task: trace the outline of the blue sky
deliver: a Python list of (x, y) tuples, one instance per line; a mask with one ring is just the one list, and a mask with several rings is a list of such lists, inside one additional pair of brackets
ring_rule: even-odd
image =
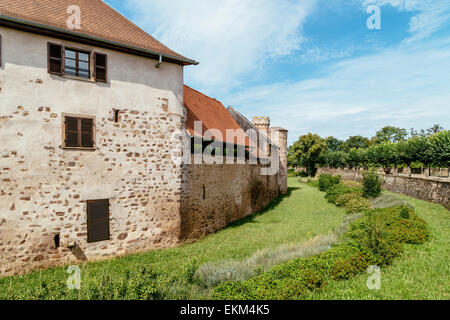
[[(317, 133), (324, 137), (332, 135), (342, 139), (359, 134), (370, 137), (386, 124), (407, 128), (426, 129), (437, 123), (450, 129), (450, 0), (220, 0), (105, 0), (109, 4), (166, 45), (184, 55), (200, 62), (200, 66), (190, 66), (185, 69), (185, 83), (238, 109), (250, 119), (254, 116), (270, 116), (274, 126), (282, 126), (289, 130), (289, 143), (293, 143), (301, 135), (310, 132)], [(381, 30), (369, 30), (366, 23), (371, 14), (366, 12), (368, 5), (378, 5), (381, 13)]]

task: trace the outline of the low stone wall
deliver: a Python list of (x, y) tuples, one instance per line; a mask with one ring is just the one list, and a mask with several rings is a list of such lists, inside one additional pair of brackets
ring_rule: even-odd
[[(411, 177), (399, 175), (390, 175), (379, 173), (383, 180), (383, 188), (389, 191), (404, 194), (419, 199), (444, 205), (446, 208), (450, 209), (450, 181), (440, 180), (429, 178), (425, 178)], [(337, 175), (337, 174), (342, 175), (343, 179), (361, 182), (362, 180), (362, 171), (342, 169), (338, 169), (320, 168), (317, 174), (326, 173)]]
[(278, 175), (268, 176), (261, 175), (261, 165), (252, 165), (248, 164), (238, 165), (205, 165), (189, 165), (187, 169), (187, 177), (181, 209), (181, 240), (192, 241), (217, 231), (227, 226), (231, 223), (245, 217), (262, 209), (278, 196)]

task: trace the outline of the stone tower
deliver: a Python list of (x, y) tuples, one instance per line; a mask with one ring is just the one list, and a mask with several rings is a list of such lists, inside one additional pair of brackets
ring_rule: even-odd
[[(279, 158), (280, 163), (279, 178), (279, 182), (280, 190), (283, 194), (287, 193), (287, 145), (288, 131), (280, 127), (270, 127), (270, 117), (254, 117), (252, 122), (255, 127), (275, 144), (279, 149)], [(267, 146), (269, 150), (271, 146)]]

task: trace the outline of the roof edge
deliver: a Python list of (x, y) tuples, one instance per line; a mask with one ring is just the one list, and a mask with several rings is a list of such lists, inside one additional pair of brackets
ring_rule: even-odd
[[(3, 20), (7, 26), (14, 28), (14, 25), (21, 25), (29, 28), (42, 30), (44, 34), (51, 34), (58, 38), (64, 35), (77, 39), (82, 39), (88, 41), (106, 45), (109, 48), (136, 54), (140, 53), (140, 55), (154, 58), (161, 56), (163, 61), (176, 63), (184, 65), (198, 65), (199, 62), (189, 59), (185, 59), (178, 57), (134, 46), (123, 44), (122, 43), (93, 36), (78, 33), (78, 32), (71, 31), (34, 22), (16, 18), (0, 14), (0, 26)], [(31, 30), (24, 30), (27, 31)]]

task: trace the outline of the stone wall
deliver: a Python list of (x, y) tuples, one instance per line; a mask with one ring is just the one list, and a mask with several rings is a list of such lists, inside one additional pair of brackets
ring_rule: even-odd
[[(383, 188), (389, 191), (404, 194), (419, 199), (444, 205), (446, 208), (450, 209), (450, 181), (446, 181), (443, 179), (423, 178), (398, 175), (379, 173), (383, 180)], [(319, 168), (318, 175), (322, 173), (327, 173), (335, 175), (340, 174), (344, 179), (358, 181), (358, 182), (362, 181), (362, 171), (339, 169)]]
[(191, 241), (224, 228), (232, 222), (245, 217), (262, 209), (278, 196), (278, 175), (268, 176), (261, 175), (261, 165), (251, 165), (247, 163), (240, 165), (215, 165), (188, 165), (186, 175), (185, 196), (182, 203), (181, 230), (182, 239)]
[[(47, 41), (61, 42), (58, 40), (0, 27), (2, 39), (2, 63), (0, 73), (0, 275), (22, 273), (34, 269), (69, 263), (105, 258), (132, 252), (174, 246), (180, 242), (180, 206), (182, 187), (182, 168), (173, 164), (170, 153), (182, 143), (171, 140), (171, 135), (175, 130), (184, 128), (185, 112), (183, 105), (183, 70), (181, 66), (164, 62), (158, 70), (152, 60), (127, 54), (60, 41), (67, 45), (92, 51), (97, 50), (108, 54), (108, 83), (104, 84), (49, 75), (47, 71)], [(95, 117), (95, 150), (89, 151), (63, 149), (63, 114)], [(110, 199), (110, 240), (96, 243), (87, 243), (87, 223), (86, 200)], [(115, 122), (113, 109), (120, 109), (119, 122)], [(54, 238), (60, 236), (60, 247), (56, 249)], [(67, 247), (76, 242), (75, 250)]]
[[(145, 58), (31, 34), (0, 27), (2, 39), (2, 63), (0, 73), (0, 276), (23, 273), (36, 269), (113, 257), (135, 252), (176, 246), (182, 241), (195, 239), (218, 230), (237, 220), (261, 209), (278, 195), (278, 176), (260, 176), (260, 165), (175, 165), (171, 158), (174, 151), (181, 150), (181, 141), (172, 139), (172, 132), (185, 129), (186, 113), (183, 104), (183, 67), (165, 62), (156, 69), (154, 61)], [(87, 50), (108, 53), (108, 83), (102, 84), (91, 81), (49, 75), (47, 71), (47, 41)], [(63, 114), (95, 117), (95, 150), (70, 150), (63, 147)], [(110, 199), (110, 240), (94, 243), (87, 243), (87, 200)], [(119, 120), (115, 122), (113, 110), (119, 110)], [(55, 236), (60, 236), (60, 246), (56, 247)]]

